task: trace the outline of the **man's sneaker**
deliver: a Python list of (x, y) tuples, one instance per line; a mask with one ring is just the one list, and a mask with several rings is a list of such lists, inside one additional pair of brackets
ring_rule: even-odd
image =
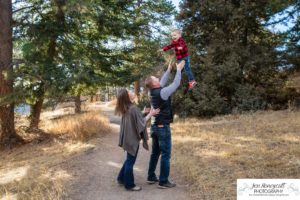
[(147, 180), (148, 185), (149, 184), (153, 184), (158, 182), (159, 180), (158, 181), (157, 177), (152, 178), (150, 179), (149, 177)]
[(192, 90), (195, 86), (197, 83), (194, 79), (193, 81), (191, 81), (189, 82), (188, 91)]
[(167, 183), (159, 183), (158, 188), (165, 189), (174, 187), (177, 185), (174, 183), (172, 183), (168, 181)]
[(126, 190), (131, 191), (138, 191), (142, 190), (142, 187), (138, 186), (136, 186), (134, 187)]

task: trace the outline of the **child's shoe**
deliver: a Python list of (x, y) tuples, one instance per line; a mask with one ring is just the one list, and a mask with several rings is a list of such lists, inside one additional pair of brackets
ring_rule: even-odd
[(194, 88), (197, 83), (194, 79), (193, 81), (191, 81), (189, 82), (188, 91), (190, 91)]
[(185, 90), (184, 89), (184, 94), (186, 94), (194, 88), (197, 83), (194, 79), (193, 81), (190, 81), (187, 86)]

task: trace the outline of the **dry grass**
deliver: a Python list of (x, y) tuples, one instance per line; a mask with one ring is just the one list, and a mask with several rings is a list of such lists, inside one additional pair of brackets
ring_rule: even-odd
[(117, 99), (115, 99), (111, 100), (109, 103), (108, 101), (108, 106), (111, 107), (115, 107), (117, 102)]
[(172, 127), (174, 144), (174, 152), (173, 157), (174, 163), (182, 172), (192, 185), (191, 190), (192, 196), (196, 199), (221, 200), (224, 199), (232, 200), (236, 199), (236, 180), (239, 178), (300, 178), (300, 112), (278, 111), (269, 111), (243, 115), (233, 115), (222, 117), (217, 117), (210, 120), (190, 119), (174, 123)]
[(95, 112), (90, 112), (77, 115), (70, 115), (57, 120), (52, 120), (50, 123), (44, 124), (44, 130), (49, 133), (53, 135), (58, 135), (61, 137), (66, 138), (77, 141), (86, 141), (96, 135), (100, 133), (105, 134), (110, 132), (109, 121), (107, 118), (100, 116), (99, 112), (93, 111)]
[(1, 161), (0, 166), (0, 199), (9, 199), (38, 200), (44, 199), (55, 200), (62, 199), (65, 194), (65, 185), (72, 180), (72, 174), (69, 169), (68, 162), (73, 157), (94, 147), (100, 140), (96, 138), (88, 141), (87, 140), (96, 136), (100, 137), (110, 131), (108, 120), (101, 116), (99, 112), (90, 112), (78, 115), (73, 115), (61, 116), (57, 119), (43, 119), (41, 126), (46, 134), (55, 139), (49, 140), (36, 140), (26, 145), (10, 150), (1, 151), (0, 154)]

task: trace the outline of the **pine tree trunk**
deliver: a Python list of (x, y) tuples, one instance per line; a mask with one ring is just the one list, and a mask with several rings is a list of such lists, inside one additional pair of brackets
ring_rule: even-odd
[[(139, 80), (135, 80), (134, 83), (134, 92), (136, 96), (138, 99), (139, 101), (140, 95), (140, 82)], [(138, 8), (140, 8), (141, 4), (142, 4), (142, 0), (138, 0), (136, 6)], [(137, 46), (139, 42), (138, 43), (139, 36), (136, 36), (134, 43), (135, 43), (135, 46)], [(137, 14), (138, 16), (141, 15), (141, 12), (138, 12)], [(138, 60), (137, 59), (137, 64), (138, 64), (142, 61)]]
[(30, 129), (37, 129), (39, 128), (40, 116), (41, 112), (44, 99), (42, 98), (40, 98), (35, 104), (31, 106), (30, 124)]
[[(1, 98), (12, 94), (13, 90), (13, 80), (12, 52), (13, 45), (12, 44), (12, 4), (11, 0), (1, 0), (0, 3), (0, 96)], [(22, 141), (21, 137), (17, 135), (15, 130), (14, 113), (14, 103), (6, 102), (0, 102), (0, 120), (1, 124), (0, 139), (0, 146), (4, 146), (8, 145), (9, 146), (15, 143)]]
[(140, 95), (140, 81), (138, 80), (134, 82), (134, 91), (137, 98), (139, 99)]
[(81, 113), (81, 104), (80, 95), (76, 95), (78, 96), (75, 96), (75, 113)]
[[(241, 84), (244, 84), (245, 83), (244, 70), (244, 66), (247, 60), (247, 58), (243, 58), (243, 56), (240, 63), (241, 72), (240, 76), (241, 80)], [(243, 33), (243, 43), (244, 49), (247, 49), (248, 41), (248, 29), (246, 26), (245, 29)]]

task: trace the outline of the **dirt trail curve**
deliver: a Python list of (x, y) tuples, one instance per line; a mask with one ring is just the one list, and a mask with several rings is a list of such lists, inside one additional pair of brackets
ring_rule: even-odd
[(150, 153), (142, 148), (140, 148), (139, 153), (134, 170), (135, 180), (136, 184), (142, 186), (142, 191), (136, 192), (131, 192), (127, 191), (116, 183), (116, 177), (123, 163), (125, 156), (125, 154), (123, 150), (117, 146), (119, 125), (120, 119), (113, 115), (113, 110), (105, 105), (99, 105), (109, 118), (114, 131), (110, 134), (101, 139), (100, 145), (83, 155), (76, 158), (71, 164), (73, 170), (77, 178), (68, 189), (68, 196), (64, 199), (71, 200), (141, 200), (188, 200), (190, 199), (188, 195), (186, 185), (179, 177), (175, 171), (174, 167), (171, 168), (171, 180), (177, 183), (177, 187), (169, 189), (158, 189), (157, 184), (151, 185), (146, 183), (148, 164)]

